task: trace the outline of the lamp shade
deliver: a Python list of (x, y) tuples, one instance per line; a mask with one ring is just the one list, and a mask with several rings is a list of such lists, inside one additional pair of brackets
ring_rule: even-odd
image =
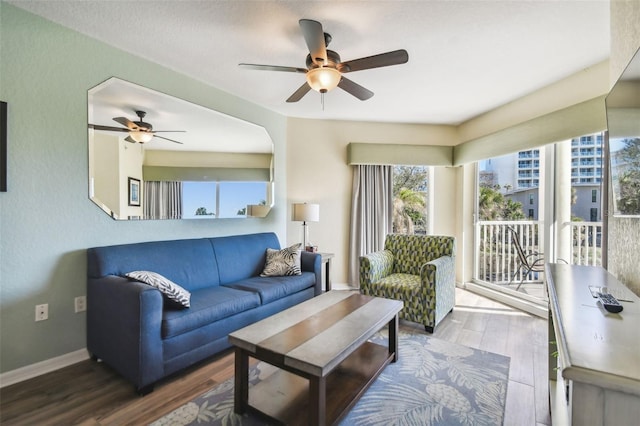
[(319, 204), (298, 203), (294, 203), (293, 206), (293, 221), (312, 222), (319, 222)]
[(309, 85), (312, 89), (321, 93), (325, 93), (337, 87), (342, 77), (340, 72), (334, 68), (326, 67), (320, 67), (318, 68), (313, 68), (306, 73), (306, 78)]
[(246, 213), (247, 217), (257, 217), (261, 218), (266, 217), (270, 210), (270, 207), (266, 205), (261, 205), (249, 204), (246, 208)]

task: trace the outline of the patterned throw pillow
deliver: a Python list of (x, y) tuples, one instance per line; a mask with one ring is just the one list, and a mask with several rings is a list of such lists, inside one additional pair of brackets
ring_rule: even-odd
[(266, 255), (266, 260), (264, 269), (260, 276), (266, 277), (269, 276), (278, 276), (301, 275), (300, 258), (301, 254), (300, 243), (288, 247), (281, 250), (278, 250), (267, 248)]
[(172, 302), (182, 307), (190, 307), (190, 292), (167, 278), (157, 273), (148, 271), (135, 271), (124, 274), (129, 278), (148, 284), (156, 288), (168, 299)]

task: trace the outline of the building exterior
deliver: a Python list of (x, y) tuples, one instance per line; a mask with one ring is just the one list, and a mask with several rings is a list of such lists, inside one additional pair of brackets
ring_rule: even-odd
[[(532, 220), (538, 220), (538, 191), (540, 175), (540, 149), (533, 149), (486, 160), (481, 166), (481, 181), (495, 187), (499, 186), (502, 193), (516, 201), (521, 203), (525, 217)], [(603, 164), (603, 133), (582, 136), (571, 140), (571, 171), (572, 193), (571, 213), (573, 217), (580, 218), (584, 221), (594, 222), (601, 221), (602, 216), (601, 205), (601, 188)]]

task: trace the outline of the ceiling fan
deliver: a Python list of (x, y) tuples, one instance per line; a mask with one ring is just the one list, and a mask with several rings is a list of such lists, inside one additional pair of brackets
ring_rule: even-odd
[(408, 62), (408, 54), (406, 50), (402, 49), (353, 60), (342, 62), (337, 52), (326, 49), (332, 39), (330, 34), (324, 32), (321, 23), (314, 20), (302, 19), (298, 21), (310, 53), (306, 57), (306, 69), (294, 67), (240, 63), (239, 66), (247, 69), (304, 73), (307, 81), (288, 98), (286, 102), (298, 102), (311, 88), (323, 94), (335, 88), (339, 87), (357, 98), (364, 101), (372, 97), (374, 93), (360, 85), (346, 78), (342, 75), (350, 72), (401, 64)]
[(128, 132), (130, 134), (124, 139), (127, 141), (133, 143), (137, 142), (142, 144), (150, 141), (154, 137), (180, 144), (183, 143), (172, 139), (157, 135), (156, 133), (163, 132), (186, 132), (181, 130), (163, 131), (154, 131), (152, 124), (142, 121), (146, 115), (145, 111), (136, 110), (135, 112), (138, 117), (138, 121), (132, 121), (124, 117), (116, 117), (112, 119), (127, 128), (125, 128), (93, 124), (89, 124), (89, 128), (92, 128), (96, 130)]

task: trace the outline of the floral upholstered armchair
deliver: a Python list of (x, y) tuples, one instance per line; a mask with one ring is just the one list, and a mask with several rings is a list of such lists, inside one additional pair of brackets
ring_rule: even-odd
[(428, 332), (432, 333), (435, 327), (455, 306), (455, 238), (448, 236), (433, 236), (390, 234), (386, 236), (384, 250), (368, 254), (360, 257), (360, 290), (362, 294), (404, 301), (404, 307), (400, 314), (400, 318), (413, 322), (423, 324)]

